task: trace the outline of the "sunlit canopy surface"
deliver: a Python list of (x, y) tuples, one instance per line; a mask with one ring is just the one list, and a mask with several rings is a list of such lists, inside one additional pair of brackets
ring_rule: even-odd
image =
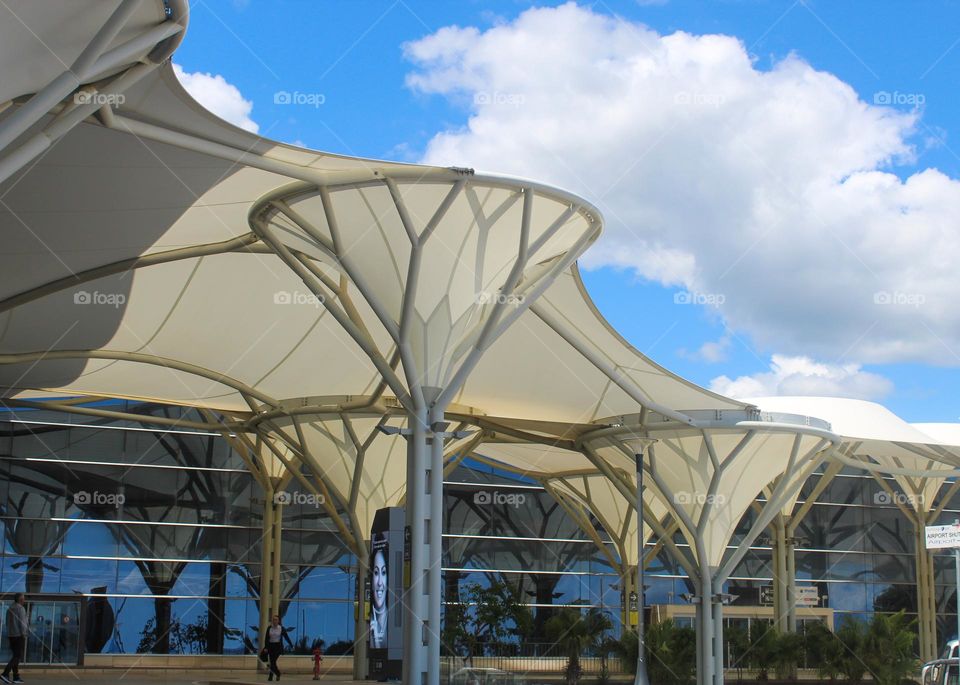
[(910, 424), (879, 404), (867, 401), (842, 398), (808, 397), (770, 397), (748, 400), (763, 408), (772, 411), (810, 412), (830, 422), (833, 431), (844, 439), (840, 451), (842, 455), (854, 459), (879, 473), (891, 473), (909, 497), (905, 502), (921, 510), (932, 505), (945, 479), (955, 474), (960, 464), (960, 433), (953, 424)]

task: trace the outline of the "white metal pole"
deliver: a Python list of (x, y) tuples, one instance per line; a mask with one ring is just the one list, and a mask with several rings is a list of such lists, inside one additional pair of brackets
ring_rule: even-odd
[[(636, 509), (638, 520), (638, 554), (637, 577), (638, 617), (637, 629), (638, 639), (638, 651), (637, 670), (635, 678), (635, 685), (649, 685), (645, 654), (644, 586), (645, 582), (644, 563), (644, 530), (643, 507), (643, 452), (636, 452), (637, 491), (636, 498)], [(629, 621), (629, 603), (627, 615)]]
[(424, 681), (424, 579), (426, 543), (424, 527), (426, 503), (426, 432), (427, 414), (424, 409), (408, 413), (409, 420), (407, 482), (406, 526), (410, 528), (411, 545), (409, 586), (404, 590), (404, 614), (403, 631), (404, 635), (403, 658), (403, 682), (407, 685), (421, 685)]
[[(960, 597), (960, 547), (954, 549), (956, 578), (957, 592), (957, 597)], [(960, 603), (958, 603), (957, 610), (957, 639), (960, 640)], [(960, 663), (960, 650), (958, 650), (958, 663)]]
[(442, 593), (443, 589), (441, 581), (442, 563), (443, 483), (444, 432), (447, 426), (443, 418), (443, 410), (435, 407), (431, 412), (429, 467), (429, 479), (428, 484), (430, 496), (429, 517), (429, 550), (427, 582), (428, 595), (425, 610), (428, 628), (427, 682), (431, 685), (439, 685), (441, 681), (440, 666), (441, 639)]

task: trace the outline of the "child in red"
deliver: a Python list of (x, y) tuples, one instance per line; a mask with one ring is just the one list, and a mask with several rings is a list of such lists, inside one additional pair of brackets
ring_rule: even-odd
[(322, 643), (316, 642), (313, 648), (313, 657), (314, 663), (313, 680), (319, 680), (320, 672), (320, 664), (323, 660), (322, 651)]

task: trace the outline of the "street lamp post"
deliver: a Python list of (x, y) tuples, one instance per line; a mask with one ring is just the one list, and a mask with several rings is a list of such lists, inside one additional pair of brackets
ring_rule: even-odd
[(638, 652), (637, 671), (634, 683), (638, 685), (650, 685), (647, 673), (645, 653), (645, 641), (644, 586), (645, 581), (644, 562), (644, 532), (643, 509), (643, 454), (642, 449), (636, 455), (637, 485), (636, 507), (638, 520), (638, 567), (637, 571), (638, 617), (637, 627), (638, 639)]
[(638, 527), (638, 552), (637, 575), (638, 615), (637, 622), (638, 650), (637, 667), (634, 685), (649, 685), (646, 662), (645, 645), (644, 587), (645, 583), (644, 560), (644, 531), (643, 508), (644, 470), (643, 466), (644, 448), (655, 440), (647, 438), (637, 437), (625, 441), (634, 451), (637, 482), (636, 497), (636, 508)]

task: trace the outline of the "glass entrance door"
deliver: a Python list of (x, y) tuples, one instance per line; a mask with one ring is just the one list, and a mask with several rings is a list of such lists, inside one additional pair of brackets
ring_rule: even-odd
[(79, 656), (79, 615), (80, 605), (79, 601), (33, 601), (28, 603), (29, 635), (27, 641), (25, 662), (31, 664), (54, 664), (77, 665)]

